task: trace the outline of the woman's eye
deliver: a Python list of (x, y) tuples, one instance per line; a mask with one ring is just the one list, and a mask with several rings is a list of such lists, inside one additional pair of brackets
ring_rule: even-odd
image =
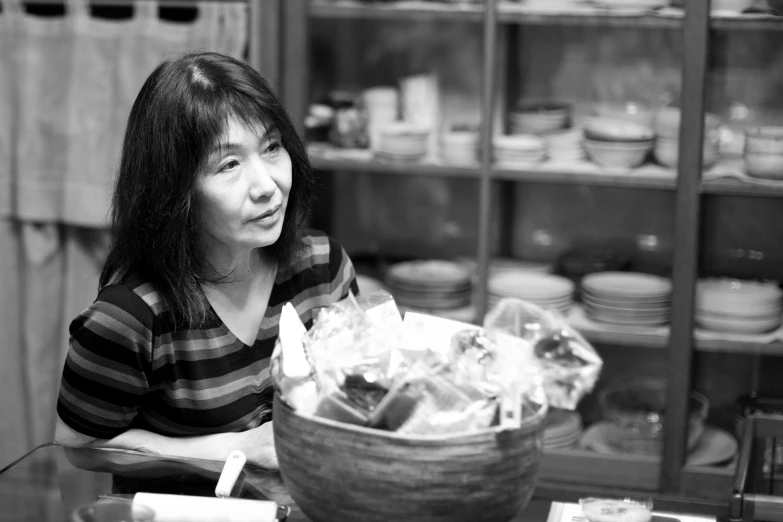
[(238, 166), (239, 165), (238, 161), (234, 160), (230, 160), (224, 164), (220, 169), (221, 172), (232, 170)]
[(282, 148), (282, 144), (277, 140), (275, 140), (270, 143), (266, 150), (267, 153), (274, 153), (278, 151)]

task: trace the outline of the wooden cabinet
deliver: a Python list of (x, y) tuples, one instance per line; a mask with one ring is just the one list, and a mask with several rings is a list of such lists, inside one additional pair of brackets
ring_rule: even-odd
[[(609, 361), (605, 372), (656, 370), (667, 378), (667, 426), (662, 458), (601, 454), (580, 450), (553, 451), (545, 454), (537, 495), (568, 500), (588, 493), (650, 495), (672, 507), (688, 502), (689, 508), (725, 514), (730, 495), (733, 467), (686, 466), (686, 398), (693, 385), (706, 382), (721, 398), (722, 411), (714, 416), (727, 427), (731, 422), (731, 396), (758, 389), (760, 366), (774, 367), (783, 351), (783, 342), (738, 341), (694, 335), (695, 282), (704, 275), (731, 275), (758, 278), (783, 277), (769, 257), (764, 274), (752, 263), (741, 269), (716, 262), (722, 247), (719, 228), (728, 220), (734, 234), (754, 236), (749, 215), (776, 220), (783, 184), (756, 184), (702, 176), (704, 113), (709, 111), (711, 72), (716, 68), (715, 41), (726, 40), (725, 34), (767, 34), (761, 47), (773, 45), (783, 54), (783, 19), (766, 14), (711, 18), (709, 1), (688, 2), (686, 12), (632, 13), (590, 12), (562, 14), (529, 11), (517, 4), (490, 0), (480, 3), (377, 2), (287, 0), (281, 7), (283, 46), (279, 89), (298, 125), (303, 123), (308, 106), (329, 88), (365, 88), (394, 81), (395, 76), (431, 67), (442, 68), (452, 86), (450, 103), (458, 105), (481, 126), (480, 159), (475, 165), (448, 166), (436, 163), (391, 164), (313, 149), (313, 164), (322, 174), (324, 209), (318, 221), (354, 254), (366, 245), (390, 258), (423, 252), (474, 256), (478, 261), (477, 318), (486, 311), (488, 264), (493, 255), (549, 259), (562, 247), (582, 239), (629, 242), (638, 268), (667, 274), (673, 281), (671, 326), (660, 332), (616, 333), (608, 330), (583, 332)], [(610, 77), (619, 70), (628, 76), (620, 96), (664, 97), (681, 109), (679, 155), (675, 169), (649, 165), (630, 172), (562, 167), (546, 163), (524, 169), (497, 167), (491, 162), (492, 133), (507, 130), (507, 114), (518, 98), (561, 98), (587, 109), (592, 101), (613, 96)], [(444, 191), (447, 203), (420, 202), (411, 223), (396, 222), (402, 227), (420, 224), (419, 236), (376, 237), (356, 223), (385, 205), (403, 210), (417, 191)], [(378, 224), (379, 235), (402, 214), (386, 213), (387, 222)], [(443, 225), (434, 232), (424, 231), (428, 217)], [(360, 201), (369, 186), (376, 186), (373, 201)], [(725, 217), (727, 211), (748, 214), (737, 220)], [(773, 56), (763, 67), (783, 67)], [(766, 232), (765, 245), (775, 240)]]

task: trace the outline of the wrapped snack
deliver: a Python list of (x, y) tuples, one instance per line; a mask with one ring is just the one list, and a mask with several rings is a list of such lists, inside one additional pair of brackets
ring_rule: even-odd
[(530, 364), (537, 366), (543, 381), (544, 389), (549, 405), (557, 408), (573, 410), (584, 396), (592, 390), (599, 375), (603, 362), (594, 349), (578, 332), (568, 325), (562, 315), (554, 311), (546, 311), (534, 304), (514, 298), (502, 299), (485, 317), (484, 326), (488, 331), (497, 331), (512, 335), (527, 342), (532, 348)]
[(411, 434), (425, 434), (448, 433), (467, 431), (488, 427), (496, 416), (497, 406), (496, 401), (476, 393), (472, 386), (460, 386), (453, 383), (453, 371), (444, 364), (432, 366), (423, 360), (418, 360), (402, 378), (398, 380), (379, 406), (371, 422), (371, 426)]
[[(400, 334), (399, 321), (375, 320), (367, 314), (351, 293), (347, 299), (320, 310), (309, 333), (311, 351), (321, 379), (322, 397), (329, 397), (330, 401), (345, 404), (367, 419), (391, 386), (394, 377), (398, 371), (400, 357), (395, 355), (402, 343)], [(387, 304), (390, 298), (379, 294), (380, 299), (369, 304), (371, 310)]]
[(296, 311), (290, 303), (286, 303), (283, 307), (279, 324), (279, 334), (271, 360), (271, 371), (273, 379), (277, 386), (277, 391), (287, 404), (304, 414), (312, 414), (318, 401), (318, 391), (315, 376), (315, 369), (311, 363), (307, 351), (308, 338), (307, 332)]

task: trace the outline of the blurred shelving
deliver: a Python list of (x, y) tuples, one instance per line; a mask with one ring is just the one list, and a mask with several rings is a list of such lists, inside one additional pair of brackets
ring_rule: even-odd
[(434, 19), (472, 21), (480, 21), (483, 15), (484, 8), (483, 4), (469, 4), (456, 6), (452, 4), (416, 1), (409, 1), (389, 3), (371, 3), (348, 0), (327, 1), (321, 0), (315, 0), (310, 3), (309, 10), (310, 16), (314, 18), (333, 19), (362, 19), (430, 21)]

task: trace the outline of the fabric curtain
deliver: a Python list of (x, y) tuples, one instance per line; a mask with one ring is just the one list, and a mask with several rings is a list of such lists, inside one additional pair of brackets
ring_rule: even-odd
[(0, 467), (38, 444), (52, 440), (59, 378), (68, 343), (68, 324), (95, 299), (98, 276), (108, 243), (107, 226), (111, 192), (127, 116), (143, 81), (160, 61), (188, 50), (214, 50), (243, 59), (247, 38), (247, 2), (194, 2), (199, 14), (193, 22), (174, 22), (160, 19), (156, 0), (128, 0), (134, 7), (134, 17), (117, 20), (91, 17), (87, 0), (66, 0), (63, 17), (42, 17), (24, 12), (18, 0), (0, 0), (0, 171), (0, 340), (0, 442)]

